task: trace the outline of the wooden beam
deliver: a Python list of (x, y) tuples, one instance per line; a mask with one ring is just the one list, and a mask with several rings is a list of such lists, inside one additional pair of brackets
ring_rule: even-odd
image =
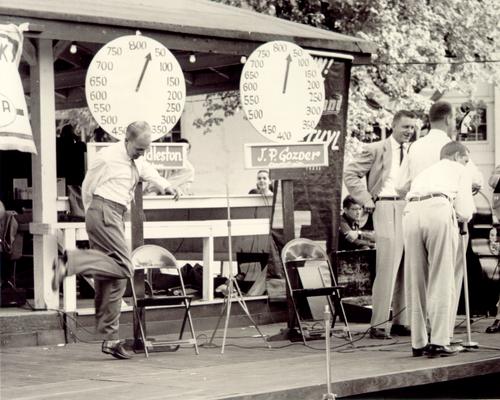
[[(80, 86), (84, 87), (85, 81), (86, 71), (82, 69), (68, 71), (64, 72), (60, 72), (55, 75), (55, 90), (60, 90), (69, 88), (80, 87)], [(25, 93), (29, 92), (30, 83), (29, 79), (24, 78), (23, 81), (23, 86)]]
[(30, 39), (26, 38), (23, 41), (23, 49), (22, 56), (29, 66), (35, 66), (37, 61), (36, 49)]
[[(354, 64), (358, 64), (358, 58), (369, 63), (370, 53), (374, 53), (376, 49), (375, 44), (361, 40), (353, 40), (300, 37), (262, 33), (258, 32), (258, 28), (252, 32), (227, 31), (219, 29), (198, 29), (194, 27), (183, 27), (170, 24), (162, 24), (152, 27), (147, 21), (125, 20), (120, 21), (122, 26), (116, 26), (107, 24), (104, 18), (101, 23), (85, 23), (56, 21), (33, 17), (20, 17), (9, 15), (0, 15), (1, 19), (17, 24), (27, 22), (43, 26), (43, 32), (37, 33), (26, 32), (26, 36), (64, 40), (104, 43), (123, 35), (134, 35), (138, 29), (145, 35), (160, 41), (169, 49), (223, 54), (248, 55), (256, 48), (263, 43), (272, 40), (283, 40), (292, 41), (305, 48), (355, 55)], [(183, 28), (184, 32), (180, 32)]]
[(61, 93), (56, 91), (55, 94), (56, 99), (60, 100), (64, 100), (67, 99), (67, 95)]
[(90, 55), (85, 52), (81, 50), (80, 46), (76, 45), (77, 47), (77, 53), (73, 54), (68, 51), (65, 52), (60, 55), (59, 59), (71, 64), (76, 68), (80, 68), (87, 69), (94, 55)]
[(198, 86), (211, 85), (221, 83), (225, 83), (229, 80), (236, 82), (239, 86), (239, 82), (241, 73), (241, 66), (236, 67), (231, 69), (227, 68), (218, 70), (217, 72), (208, 70), (208, 71), (199, 72), (195, 74), (193, 72), (192, 77), (193, 86)]
[(63, 40), (59, 40), (54, 46), (53, 52), (54, 56), (54, 59), (57, 60), (62, 53), (71, 45), (71, 41)]
[(84, 89), (83, 87), (74, 87), (76, 88), (68, 89), (65, 91), (67, 95), (66, 98), (62, 99), (56, 98), (56, 109), (61, 110), (73, 108), (80, 108), (88, 106), (86, 100)]
[(164, 31), (144, 29), (137, 26), (127, 28), (123, 27), (96, 25), (85, 23), (66, 22), (33, 18), (17, 17), (10, 15), (0, 15), (0, 19), (17, 24), (28, 21), (39, 25), (45, 26), (43, 32), (37, 33), (26, 32), (26, 37), (46, 38), (48, 39), (78, 41), (94, 43), (106, 43), (118, 37), (126, 35), (135, 35), (137, 30), (140, 29), (143, 35), (146, 35), (161, 42), (168, 48), (172, 50), (188, 50), (198, 52), (240, 55), (248, 55), (263, 42), (255, 40), (249, 40), (245, 41), (228, 38), (214, 38), (209, 36), (205, 36), (185, 34), (180, 34), (174, 31)]
[(196, 62), (194, 63), (189, 62), (189, 58), (192, 53), (187, 53), (189, 54), (176, 55), (176, 57), (182, 67), (183, 71), (194, 71), (203, 70), (209, 68), (218, 68), (241, 64), (241, 56), (230, 55), (214, 54), (201, 53), (195, 54), (196, 58)]
[[(38, 63), (31, 67), (31, 120), (34, 138), (38, 154), (32, 156), (33, 208), (33, 222), (48, 224), (57, 222), (56, 162), (54, 76), (52, 40), (38, 39), (35, 46)], [(59, 294), (52, 291), (51, 286), (52, 271), (51, 266), (54, 259), (57, 255), (57, 237), (52, 234), (36, 234), (33, 238), (34, 262), (34, 283), (35, 309), (59, 308)]]

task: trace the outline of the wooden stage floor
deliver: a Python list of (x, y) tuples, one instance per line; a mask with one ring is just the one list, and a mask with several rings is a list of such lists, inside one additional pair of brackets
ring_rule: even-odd
[[(0, 396), (1, 400), (16, 399), (72, 399), (139, 399), (143, 400), (170, 399), (321, 399), (326, 390), (324, 341), (308, 341), (309, 347), (287, 341), (271, 342), (273, 349), (267, 349), (262, 339), (256, 336), (254, 328), (229, 328), (225, 354), (220, 355), (220, 348), (201, 347), (199, 356), (195, 356), (193, 348), (183, 348), (173, 353), (153, 353), (148, 360), (141, 353), (128, 360), (117, 360), (100, 353), (100, 343), (79, 343), (66, 345), (11, 348), (1, 348), (1, 389)], [(332, 341), (333, 392), (339, 397), (367, 394), (389, 389), (409, 387), (500, 372), (500, 350), (483, 348), (462, 353), (453, 357), (434, 359), (412, 357), (409, 337), (383, 341), (364, 338), (356, 342), (356, 348), (351, 348), (341, 336), (342, 331), (336, 331)], [(473, 338), (483, 346), (500, 347), (500, 334), (483, 334), (492, 319), (482, 319), (473, 324)], [(284, 324), (260, 326), (265, 334), (274, 335)], [(365, 324), (351, 324), (351, 331), (356, 332), (355, 340), (369, 327)], [(209, 332), (198, 333), (200, 344), (206, 343)], [(465, 329), (459, 326), (456, 337), (465, 339)], [(221, 344), (222, 330), (218, 330), (216, 344)], [(500, 383), (492, 390), (500, 396)]]

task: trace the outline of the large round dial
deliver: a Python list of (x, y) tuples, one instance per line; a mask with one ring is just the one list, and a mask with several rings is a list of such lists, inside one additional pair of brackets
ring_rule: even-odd
[(95, 55), (87, 71), (85, 88), (87, 102), (91, 112), (99, 125), (112, 136), (119, 139), (123, 138), (127, 126), (134, 121), (143, 120), (152, 126), (153, 140), (160, 138), (169, 132), (179, 120), (184, 107), (186, 92), (186, 88), (182, 70), (176, 58), (164, 45), (153, 39), (140, 35), (118, 37), (105, 45)]
[(325, 93), (323, 80), (320, 70), (310, 55), (299, 46), (285, 41), (272, 41), (259, 46), (249, 57), (244, 66), (240, 81), (240, 89), (241, 103), (248, 119), (257, 131), (270, 140), (277, 142), (288, 142), (301, 141), (305, 135), (313, 131), (321, 117), (324, 106)]

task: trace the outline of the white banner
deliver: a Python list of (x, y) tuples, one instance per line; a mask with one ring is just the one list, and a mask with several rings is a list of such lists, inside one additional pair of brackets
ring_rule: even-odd
[(37, 153), (33, 138), (28, 112), (21, 79), (18, 68), (22, 53), (23, 43), (23, 37), (22, 30), (14, 24), (4, 25), (0, 25), (0, 138), (0, 150), (17, 150), (25, 152)]

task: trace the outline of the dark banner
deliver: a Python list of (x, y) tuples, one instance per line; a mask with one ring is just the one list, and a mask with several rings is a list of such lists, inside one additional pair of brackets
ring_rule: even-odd
[[(311, 211), (311, 225), (302, 227), (299, 237), (326, 241), (328, 252), (337, 251), (337, 234), (339, 226), (341, 203), (342, 177), (346, 131), (347, 109), (351, 62), (348, 60), (314, 57), (323, 67), (323, 74), (325, 78), (325, 108), (316, 130), (303, 139), (307, 142), (327, 142), (329, 166), (287, 171), (293, 181), (294, 211)], [(273, 179), (284, 176), (284, 172), (273, 170), (271, 175)]]
[[(327, 253), (337, 252), (340, 215), (344, 152), (346, 129), (348, 97), (351, 64), (350, 60), (314, 57), (323, 67), (323, 74), (325, 78), (325, 108), (316, 130), (303, 139), (307, 142), (327, 142), (329, 166), (325, 167), (308, 168), (304, 169), (271, 170), (271, 179), (291, 179), (293, 183), (294, 211), (306, 211), (311, 213), (311, 225), (302, 225), (299, 235), (304, 238), (326, 242)], [(283, 267), (281, 260), (281, 250), (287, 240), (283, 229), (276, 228), (285, 218), (281, 205), (282, 198), (287, 197), (287, 193), (281, 193), (281, 187), (275, 183), (275, 195), (273, 202), (272, 232), (270, 243), (270, 260), (268, 264), (266, 287), (268, 295), (272, 301), (285, 301), (286, 295)], [(295, 220), (296, 228), (300, 221)], [(289, 323), (294, 317), (289, 316)], [(289, 311), (293, 309), (289, 306)]]
[(347, 109), (351, 62), (344, 60), (335, 60), (329, 67), (329, 62), (325, 62), (324, 74), (325, 78), (325, 109), (315, 132), (306, 137), (305, 141), (324, 141), (328, 143), (329, 166), (314, 170), (306, 170), (303, 179), (294, 182), (294, 190), (295, 210), (311, 210), (311, 225), (302, 227), (301, 237), (317, 240), (326, 240), (328, 252), (337, 251), (337, 237), (339, 226), (340, 212), (345, 139), (346, 132)]

